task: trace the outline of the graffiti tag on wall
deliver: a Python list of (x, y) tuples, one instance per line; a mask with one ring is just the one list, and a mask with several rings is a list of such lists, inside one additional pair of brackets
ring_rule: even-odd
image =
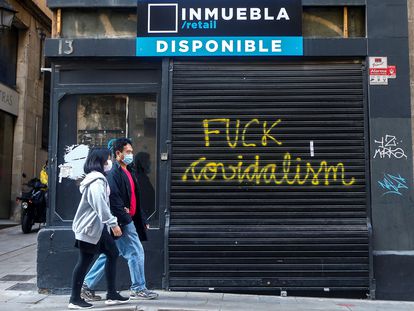
[(396, 195), (402, 196), (404, 194), (400, 191), (407, 188), (408, 190), (407, 183), (407, 179), (403, 178), (399, 173), (398, 176), (389, 174), (384, 174), (384, 178), (381, 180), (377, 182), (384, 191), (383, 195), (395, 194)]
[[(346, 178), (346, 169), (344, 163), (330, 164), (326, 161), (322, 161), (316, 164), (305, 161), (298, 157), (294, 157), (290, 152), (286, 152), (283, 157), (281, 165), (275, 163), (262, 163), (260, 155), (254, 155), (254, 161), (245, 161), (243, 154), (237, 155), (234, 164), (212, 161), (205, 156), (200, 157), (188, 166), (181, 178), (183, 182), (191, 181), (200, 182), (210, 182), (218, 180), (222, 180), (227, 182), (234, 181), (241, 183), (246, 182), (258, 185), (264, 184), (287, 185), (303, 185), (307, 183), (315, 186), (319, 185), (328, 186), (333, 182), (339, 183), (345, 186), (352, 186), (356, 181), (355, 177)], [(230, 132), (231, 126), (231, 119), (221, 118), (223, 119), (206, 119), (202, 121), (204, 132), (204, 144), (207, 149), (211, 146), (211, 137), (219, 135), (226, 140), (229, 149), (234, 149), (237, 147), (253, 148), (258, 146), (252, 140), (248, 141), (247, 136), (250, 127), (255, 126), (261, 133), (257, 140), (261, 146), (265, 147), (272, 143), (277, 146), (281, 146), (284, 144), (274, 133), (282, 121), (281, 119), (269, 123), (266, 121), (261, 122), (259, 119), (252, 119), (242, 127), (240, 120), (236, 120), (233, 137)], [(216, 129), (214, 125), (222, 125)]]
[(387, 136), (383, 137), (379, 140), (375, 140), (376, 145), (377, 144), (374, 156), (374, 158), (377, 158), (377, 156), (381, 159), (387, 158), (391, 159), (392, 158), (400, 159), (403, 158), (407, 159), (407, 157), (403, 149), (399, 147), (398, 146), (399, 143), (396, 137), (397, 136), (389, 135), (385, 135)]

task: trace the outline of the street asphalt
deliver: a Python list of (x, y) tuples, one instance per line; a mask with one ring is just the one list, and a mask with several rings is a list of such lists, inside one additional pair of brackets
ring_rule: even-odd
[[(289, 297), (211, 293), (179, 292), (158, 291), (160, 299), (149, 301), (136, 301), (117, 306), (106, 306), (103, 301), (94, 303), (94, 310), (179, 311), (200, 311), (204, 310), (227, 311), (245, 310), (250, 311), (382, 311), (414, 311), (414, 302), (384, 301), (340, 299), (329, 299)], [(67, 310), (68, 295), (54, 295), (38, 293), (36, 285), (36, 253), (37, 231), (30, 234), (22, 234), (19, 225), (0, 230), (0, 310), (6, 311), (23, 310)], [(122, 293), (127, 296), (127, 291)]]

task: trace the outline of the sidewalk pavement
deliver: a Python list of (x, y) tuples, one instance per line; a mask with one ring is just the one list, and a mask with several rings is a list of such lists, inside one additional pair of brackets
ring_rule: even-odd
[[(157, 291), (160, 295), (159, 299), (150, 301), (134, 301), (127, 304), (115, 306), (107, 306), (102, 302), (96, 302), (93, 310), (177, 311), (202, 311), (206, 310), (223, 311), (239, 311), (243, 310), (254, 311), (375, 311), (414, 311), (414, 302), (382, 301), (339, 299), (327, 299), (271, 296), (225, 294), (213, 293), (175, 292)], [(51, 295), (38, 293), (36, 285), (36, 251), (37, 231), (30, 234), (22, 234), (20, 226), (0, 230), (0, 310), (12, 311), (17, 310), (67, 310), (68, 295)], [(123, 292), (124, 296), (129, 293)]]

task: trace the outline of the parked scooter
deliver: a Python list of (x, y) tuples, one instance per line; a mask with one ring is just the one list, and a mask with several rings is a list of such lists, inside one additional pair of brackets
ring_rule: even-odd
[(16, 201), (21, 204), (21, 224), (23, 233), (30, 233), (33, 225), (36, 223), (42, 223), (46, 222), (47, 193), (47, 185), (41, 183), (38, 178), (32, 178), (26, 185), (32, 189), (30, 191), (22, 193), (21, 197), (16, 198)]

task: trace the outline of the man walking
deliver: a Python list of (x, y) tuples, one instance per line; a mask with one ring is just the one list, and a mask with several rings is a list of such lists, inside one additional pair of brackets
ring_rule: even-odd
[[(127, 260), (132, 284), (130, 288), (130, 299), (154, 299), (158, 297), (157, 293), (150, 291), (146, 288), (144, 265), (144, 251), (141, 242), (147, 240), (146, 231), (149, 228), (143, 215), (143, 211), (140, 201), (140, 191), (131, 164), (133, 161), (133, 153), (132, 142), (126, 138), (119, 138), (113, 144), (113, 151), (116, 161), (114, 166), (107, 176), (110, 189), (110, 206), (112, 214), (117, 217), (119, 225), (122, 229), (123, 235), (115, 241), (121, 256)], [(94, 290), (104, 275), (106, 256), (102, 254), (96, 261), (85, 278), (81, 294), (82, 298), (89, 300), (101, 300), (100, 296), (95, 295)]]

